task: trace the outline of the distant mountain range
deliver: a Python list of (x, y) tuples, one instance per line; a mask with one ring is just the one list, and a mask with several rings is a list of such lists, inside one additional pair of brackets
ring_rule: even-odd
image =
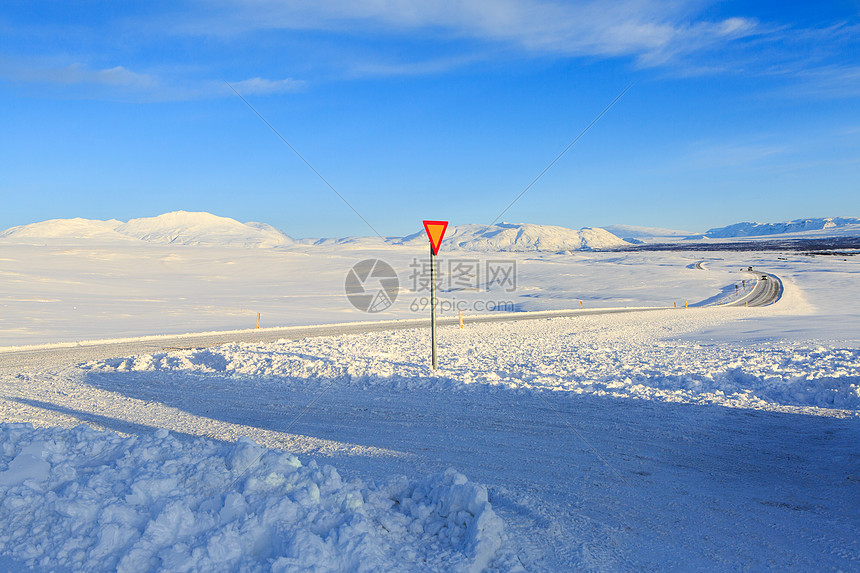
[(743, 222), (711, 229), (703, 233), (660, 228), (614, 225), (603, 227), (608, 231), (633, 244), (685, 241), (699, 241), (729, 239), (754, 239), (758, 237), (772, 237), (776, 235), (791, 236), (791, 238), (818, 238), (828, 236), (844, 236), (853, 235), (860, 236), (860, 219), (847, 217), (831, 217), (829, 218), (813, 218), (774, 223)]
[[(154, 217), (133, 219), (127, 222), (117, 220), (57, 219), (10, 228), (0, 233), (0, 241), (23, 243), (78, 241), (106, 243), (153, 244), (257, 248), (283, 247), (293, 245), (350, 245), (354, 247), (369, 247), (391, 245), (422, 245), (428, 241), (423, 231), (404, 237), (357, 237), (333, 239), (294, 239), (270, 225), (254, 222), (245, 223), (203, 212), (176, 211)], [(782, 235), (818, 237), (832, 235), (860, 235), (860, 219), (843, 217), (802, 219), (780, 223), (740, 223), (710, 230), (702, 234), (668, 229), (617, 225), (604, 228), (585, 228), (578, 230), (548, 225), (502, 223), (490, 225), (467, 224), (449, 227), (444, 239), (447, 249), (486, 252), (556, 252), (618, 249), (645, 242), (705, 241)]]
[(727, 238), (750, 237), (803, 233), (813, 231), (835, 230), (846, 227), (860, 226), (860, 218), (834, 217), (832, 218), (822, 218), (800, 219), (786, 222), (774, 223), (765, 223), (743, 222), (723, 227), (708, 230), (704, 235), (709, 238)]
[[(365, 237), (334, 239), (304, 239), (297, 241), (271, 226), (261, 223), (242, 223), (236, 220), (205, 213), (179, 211), (148, 218), (133, 219), (126, 223), (116, 220), (58, 219), (10, 228), (0, 234), (0, 240), (27, 242), (70, 240), (81, 240), (105, 242), (140, 242), (160, 244), (237, 247), (275, 247), (295, 244), (316, 245), (346, 244), (371, 247), (385, 244), (396, 245), (418, 245), (428, 242), (423, 231), (406, 237), (385, 238)], [(627, 242), (604, 230), (587, 228), (578, 231), (557, 226), (501, 223), (489, 226), (473, 224), (449, 227), (445, 237), (446, 245), (450, 248), (474, 251), (551, 251), (598, 250), (630, 246)]]
[[(459, 225), (448, 229), (443, 240), (449, 248), (456, 248), (473, 251), (513, 251), (517, 252), (540, 251), (547, 251), (551, 252), (601, 250), (626, 247), (631, 244), (601, 228), (586, 228), (575, 230), (557, 226), (529, 224), (519, 224), (501, 223), (489, 226), (476, 224)], [(428, 241), (424, 230), (402, 239), (401, 244), (423, 244)]]
[(640, 226), (622, 225), (610, 225), (602, 228), (607, 231), (626, 240), (631, 239), (652, 239), (656, 238), (677, 239), (682, 239), (696, 234), (694, 232), (670, 229)]

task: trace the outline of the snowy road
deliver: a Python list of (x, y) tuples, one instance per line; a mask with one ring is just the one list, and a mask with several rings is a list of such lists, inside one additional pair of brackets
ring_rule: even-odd
[(757, 282), (751, 294), (731, 305), (736, 306), (745, 305), (751, 307), (766, 306), (774, 303), (778, 301), (782, 293), (783, 289), (782, 281), (775, 275), (767, 273), (758, 273)]
[[(203, 348), (230, 343), (253, 343), (370, 332), (390, 331), (420, 327), (429, 328), (429, 319), (368, 322), (231, 331), (99, 341), (88, 343), (48, 345), (29, 347), (0, 347), (0, 373), (13, 374), (19, 371), (74, 365), (84, 362), (118, 357), (185, 349)], [(508, 322), (526, 320), (541, 320), (549, 318), (600, 315), (665, 310), (660, 308), (648, 307), (644, 308), (618, 308), (500, 313), (489, 315), (468, 316), (463, 320), (469, 324), (492, 322)], [(453, 325), (459, 323), (459, 317), (441, 317), (436, 321), (440, 325)]]
[[(303, 326), (146, 337), (89, 342), (23, 347), (0, 347), (0, 373), (13, 373), (18, 370), (77, 364), (83, 362), (108, 358), (183, 349), (201, 348), (235, 342), (272, 342), (280, 340), (294, 340), (311, 337), (429, 327), (429, 319), (408, 319), (404, 320), (364, 322), (309, 326)], [(506, 322), (564, 317), (575, 317), (664, 310), (660, 307), (638, 307), (634, 308), (610, 308), (533, 311), (465, 316), (465, 322), (471, 324), (490, 322)], [(741, 298), (725, 305), (755, 307), (773, 304), (778, 301), (782, 293), (782, 283), (776, 275), (758, 271), (756, 283), (752, 291)], [(441, 325), (457, 325), (460, 317), (444, 316), (436, 321)], [(700, 262), (696, 262), (695, 269), (706, 270)]]

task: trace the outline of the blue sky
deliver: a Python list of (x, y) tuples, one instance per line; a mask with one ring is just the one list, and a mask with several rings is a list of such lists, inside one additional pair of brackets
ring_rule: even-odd
[(629, 224), (699, 231), (744, 220), (775, 221), (804, 217), (860, 215), (860, 8), (858, 0), (814, 3), (671, 1), (568, 2), (539, 0), (408, 0), (67, 2), (6, 0), (0, 7), (0, 187), (3, 199), (0, 228), (54, 218), (129, 219), (182, 209), (270, 223), (297, 237), (365, 235), (373, 233), (229, 88), (228, 81), (384, 236), (419, 232), (422, 218), (488, 224), (631, 82), (630, 91), (504, 215), (503, 220), (573, 227)]

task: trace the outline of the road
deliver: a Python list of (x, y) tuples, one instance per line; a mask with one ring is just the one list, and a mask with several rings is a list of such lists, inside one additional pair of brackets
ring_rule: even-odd
[[(18, 372), (73, 365), (89, 361), (182, 349), (201, 348), (236, 342), (255, 343), (347, 334), (429, 327), (429, 318), (386, 321), (374, 321), (308, 326), (299, 326), (163, 336), (154, 336), (88, 343), (35, 346), (12, 349), (0, 349), (0, 374), (13, 374)], [(561, 317), (577, 317), (601, 314), (610, 314), (664, 310), (671, 307), (632, 307), (625, 308), (574, 309), (490, 314), (464, 317), (465, 323), (473, 323), (534, 320)], [(724, 306), (765, 306), (778, 301), (782, 293), (782, 284), (779, 278), (769, 273), (755, 272), (757, 278), (755, 287), (748, 295)], [(439, 325), (450, 325), (459, 323), (459, 316), (443, 316), (436, 319)], [(705, 270), (699, 262), (695, 268)]]
[[(0, 350), (0, 374), (13, 374), (19, 371), (31, 371), (72, 365), (90, 361), (183, 349), (202, 348), (229, 343), (248, 343), (269, 342), (326, 336), (417, 328), (429, 328), (430, 319), (415, 319), (384, 321), (372, 321), (310, 326), (301, 326), (163, 336), (155, 336), (89, 343), (37, 346)], [(665, 307), (634, 307), (627, 308), (577, 309), (569, 310), (502, 313), (464, 317), (464, 323), (469, 324), (488, 322), (535, 320), (559, 317), (567, 317), (665, 310)], [(459, 322), (459, 316), (437, 317), (438, 325), (453, 325)]]
[(781, 280), (775, 275), (762, 272), (756, 272), (757, 278), (756, 285), (750, 294), (736, 302), (732, 303), (726, 306), (746, 306), (753, 307), (766, 306), (775, 303), (781, 297), (783, 290), (783, 286)]
[[(758, 307), (772, 305), (781, 298), (783, 291), (782, 281), (776, 275), (759, 271), (753, 271), (751, 266), (749, 271), (743, 272), (754, 277), (755, 284), (752, 290), (737, 300), (729, 302), (723, 302), (716, 296), (714, 301), (708, 300), (697, 303), (693, 306), (737, 306)], [(687, 267), (705, 271), (709, 270), (704, 266), (707, 261), (699, 261)]]

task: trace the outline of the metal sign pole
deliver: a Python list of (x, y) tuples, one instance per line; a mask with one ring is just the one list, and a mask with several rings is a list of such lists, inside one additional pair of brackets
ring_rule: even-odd
[(436, 332), (436, 291), (435, 268), (435, 256), (433, 247), (431, 243), (430, 252), (430, 275), (431, 297), (431, 335), (432, 357), (432, 367), (435, 371), (437, 368), (437, 355)]

